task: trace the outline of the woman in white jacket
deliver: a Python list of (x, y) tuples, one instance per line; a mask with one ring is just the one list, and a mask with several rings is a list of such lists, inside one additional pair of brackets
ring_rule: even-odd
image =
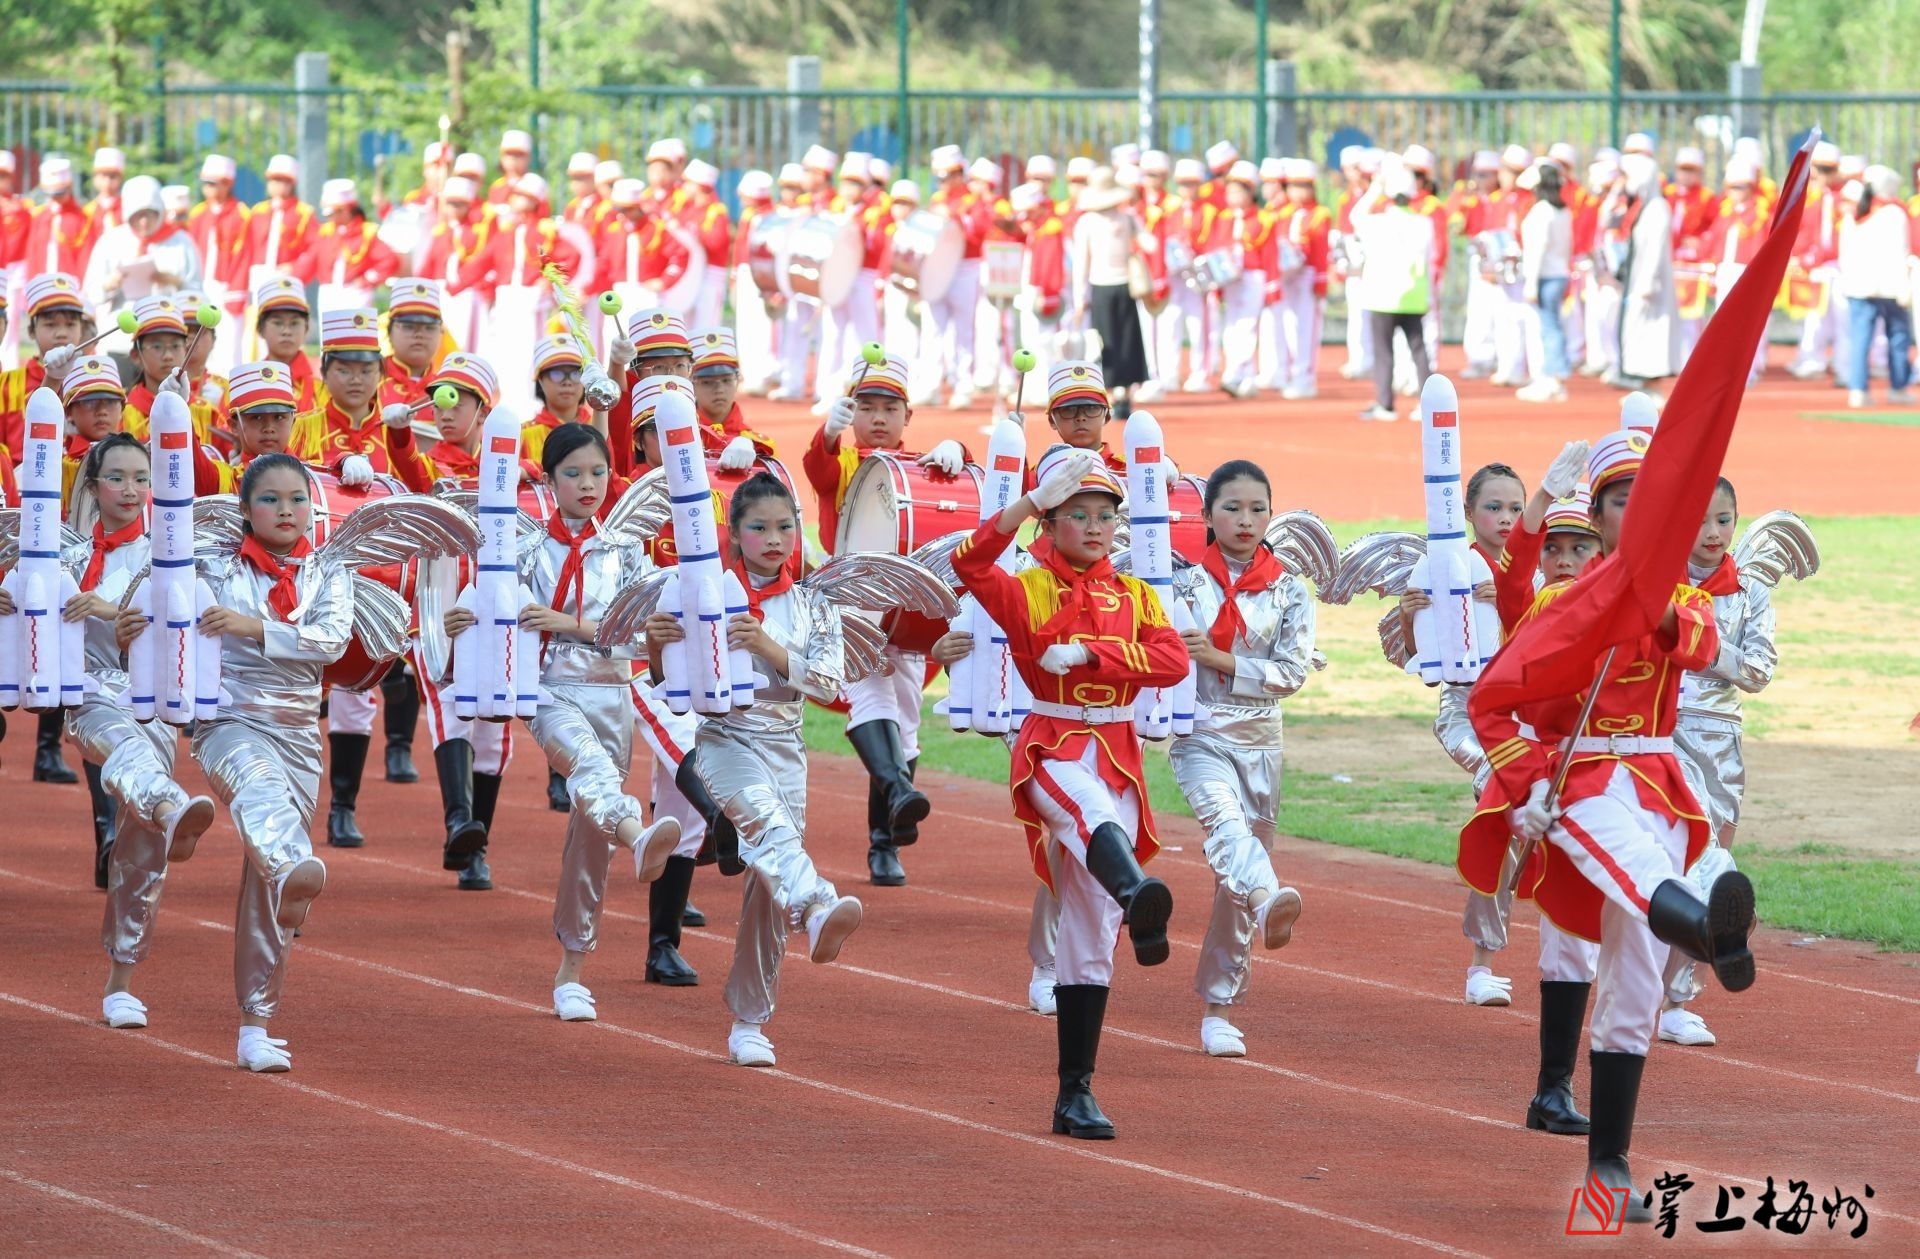
[(1912, 341), (1907, 270), (1911, 218), (1899, 199), (1899, 176), (1885, 165), (1869, 166), (1860, 187), (1849, 183), (1843, 196), (1857, 193), (1857, 211), (1842, 217), (1838, 242), (1839, 291), (1848, 301), (1849, 329), (1847, 375), (1850, 408), (1870, 406), (1868, 362), (1877, 321), (1884, 327), (1888, 349), (1888, 405), (1911, 405), (1909, 351)]
[[(104, 232), (92, 251), (82, 287), (87, 298), (99, 315), (101, 327), (110, 327), (118, 310), (143, 297), (201, 290), (203, 282), (201, 254), (188, 233), (165, 219), (158, 181), (142, 175), (127, 181), (122, 193), (123, 223)], [(123, 333), (109, 332), (102, 344), (103, 351), (124, 351), (130, 343)]]
[(1531, 382), (1517, 391), (1518, 399), (1533, 402), (1566, 401), (1565, 381), (1570, 371), (1562, 312), (1572, 271), (1572, 216), (1564, 202), (1562, 169), (1555, 163), (1546, 159), (1522, 177), (1522, 186), (1532, 183), (1536, 199), (1520, 227), (1528, 360), (1536, 368)]

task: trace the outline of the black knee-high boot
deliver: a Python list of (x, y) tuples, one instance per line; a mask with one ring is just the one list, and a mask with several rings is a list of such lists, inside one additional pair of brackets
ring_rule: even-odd
[(1105, 823), (1095, 828), (1087, 845), (1087, 871), (1122, 907), (1138, 963), (1146, 967), (1166, 962), (1170, 952), (1166, 931), (1172, 910), (1172, 894), (1163, 882), (1145, 874), (1134, 856), (1132, 839), (1116, 824)]
[(343, 848), (360, 848), (366, 839), (357, 826), (355, 810), (371, 740), (369, 735), (329, 733), (329, 781), (331, 796), (328, 824), (328, 844)]
[(887, 791), (879, 780), (870, 777), (867, 810), (869, 833), (869, 847), (868, 858), (871, 883), (877, 886), (897, 887), (905, 885), (907, 877), (899, 859), (890, 820)]
[(742, 873), (745, 867), (739, 856), (738, 835), (733, 825), (707, 790), (697, 771), (695, 753), (688, 752), (675, 774), (675, 782), (682, 794), (702, 817), (706, 824), (707, 832), (695, 864), (718, 864), (721, 874), (729, 877)]
[(475, 772), (472, 777), (473, 785), (473, 816), (486, 830), (479, 848), (473, 852), (459, 878), (458, 885), (459, 890), (492, 890), (490, 871), (486, 858), (492, 834), (494, 815), (502, 780), (500, 776)]
[(1052, 1132), (1082, 1139), (1113, 1139), (1114, 1126), (1101, 1110), (1090, 1088), (1110, 989), (1102, 985), (1061, 985), (1056, 986), (1059, 1092), (1054, 1106)]
[(435, 760), (444, 813), (443, 869), (465, 872), (474, 853), (485, 848), (488, 828), (474, 814), (474, 748), (466, 739), (449, 739), (435, 748)]
[(38, 715), (36, 745), (32, 775), (33, 781), (61, 784), (75, 784), (79, 778), (64, 763), (61, 752), (65, 713), (63, 709), (56, 708), (42, 711)]
[(418, 781), (419, 775), (411, 755), (414, 735), (420, 712), (420, 701), (414, 678), (404, 664), (389, 671), (380, 684), (384, 705), (383, 717), (385, 736), (385, 780), (394, 783), (410, 784)]
[(1646, 1057), (1637, 1053), (1590, 1052), (1590, 1081), (1591, 1085), (1588, 1178), (1596, 1177), (1610, 1190), (1626, 1189), (1627, 1201), (1624, 1218), (1627, 1223), (1651, 1223), (1654, 1214), (1644, 1199), (1633, 1187), (1627, 1159)]
[(1715, 880), (1704, 902), (1689, 885), (1677, 879), (1664, 880), (1655, 890), (1648, 904), (1647, 923), (1654, 936), (1698, 962), (1708, 963), (1724, 988), (1737, 993), (1753, 985), (1755, 971), (1748, 940), (1755, 923), (1754, 891), (1747, 875), (1732, 869)]
[(1578, 1111), (1572, 1089), (1572, 1079), (1582, 1035), (1591, 983), (1541, 980), (1540, 1061), (1536, 1095), (1527, 1109), (1526, 1127), (1564, 1135), (1587, 1135), (1590, 1130), (1588, 1117)]
[(677, 950), (681, 939), (682, 915), (685, 909), (695, 868), (694, 858), (675, 855), (668, 859), (663, 873), (649, 886), (650, 914), (650, 941), (644, 976), (646, 982), (670, 986), (693, 986), (698, 984), (698, 975)]
[(117, 804), (104, 787), (101, 767), (84, 760), (82, 764), (89, 792), (96, 846), (94, 874), (96, 888), (103, 890), (108, 887), (110, 854), (113, 840), (113, 828)]
[(846, 735), (873, 781), (881, 786), (887, 801), (887, 824), (892, 842), (897, 847), (917, 840), (917, 824), (925, 819), (930, 809), (930, 803), (925, 795), (917, 790), (908, 771), (898, 723), (883, 719), (865, 722), (848, 730)]

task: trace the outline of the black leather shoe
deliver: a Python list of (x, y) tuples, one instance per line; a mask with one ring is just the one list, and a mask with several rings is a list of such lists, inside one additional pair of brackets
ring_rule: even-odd
[(651, 945), (645, 967), (645, 982), (668, 986), (697, 986), (698, 974), (686, 962), (674, 946), (662, 940)]
[(1063, 1087), (1057, 1098), (1054, 1109), (1052, 1131), (1057, 1134), (1083, 1139), (1098, 1140), (1110, 1140), (1115, 1138), (1114, 1126), (1100, 1109), (1089, 1087), (1083, 1083), (1073, 1088)]
[(486, 852), (483, 848), (471, 854), (465, 867), (461, 872), (457, 883), (458, 890), (475, 891), (487, 891), (493, 888), (489, 867), (486, 861)]
[(695, 906), (689, 903), (682, 912), (681, 921), (682, 927), (703, 927), (707, 925), (707, 916)]
[(63, 710), (54, 709), (39, 713), (35, 753), (32, 774), (33, 781), (66, 785), (78, 782), (78, 777), (63, 761), (60, 749), (64, 719)]
[(896, 849), (890, 845), (884, 846), (870, 846), (868, 857), (871, 884), (884, 887), (897, 887), (906, 885), (907, 876), (900, 862)]
[(571, 812), (571, 802), (567, 791), (565, 778), (550, 769), (547, 790), (549, 807), (553, 812), (566, 813)]
[(354, 809), (336, 804), (329, 809), (327, 842), (331, 847), (360, 849), (365, 843), (365, 837), (357, 826)]
[(389, 743), (385, 750), (385, 780), (390, 783), (409, 784), (419, 782), (419, 775), (411, 757), (409, 745)]
[(1558, 1086), (1537, 1094), (1527, 1107), (1526, 1128), (1562, 1135), (1588, 1135), (1590, 1131), (1590, 1118), (1578, 1111), (1571, 1089), (1565, 1086)]

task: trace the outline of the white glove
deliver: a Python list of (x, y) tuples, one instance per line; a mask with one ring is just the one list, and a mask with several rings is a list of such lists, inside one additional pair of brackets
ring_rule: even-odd
[(842, 397), (834, 399), (830, 404), (824, 431), (829, 442), (835, 439), (844, 431), (851, 426), (855, 415), (856, 405), (853, 397)]
[(176, 368), (164, 379), (160, 391), (172, 393), (184, 401), (189, 400), (190, 396), (188, 387), (183, 368)]
[(949, 476), (958, 476), (964, 468), (965, 455), (961, 444), (951, 438), (940, 442), (918, 459), (917, 463), (924, 467), (932, 467)]
[(1082, 643), (1050, 645), (1042, 654), (1039, 661), (1040, 668), (1049, 674), (1064, 675), (1077, 666), (1088, 663), (1091, 659), (1091, 651)]
[(722, 471), (739, 472), (752, 467), (755, 461), (756, 453), (752, 441), (742, 434), (730, 440), (721, 453), (718, 459), (718, 466)]
[(609, 350), (609, 357), (612, 364), (623, 367), (631, 363), (634, 356), (634, 345), (622, 337), (616, 336), (611, 342)]
[(1097, 457), (1093, 452), (1077, 451), (1060, 462), (1031, 492), (1030, 497), (1035, 506), (1043, 511), (1053, 510), (1076, 493), (1082, 480), (1097, 464)]
[(1514, 827), (1523, 839), (1534, 841), (1542, 840), (1561, 811), (1557, 806), (1549, 810), (1546, 801), (1550, 786), (1547, 780), (1540, 779), (1533, 784), (1528, 800), (1514, 813)]
[(410, 427), (414, 410), (406, 403), (391, 403), (381, 411), (382, 422), (390, 429), (402, 429)]
[(1553, 461), (1541, 481), (1541, 488), (1556, 500), (1571, 497), (1576, 491), (1588, 468), (1589, 443), (1582, 439), (1567, 443)]
[(342, 462), (340, 476), (342, 484), (349, 487), (358, 487), (368, 485), (373, 481), (375, 474), (373, 467), (366, 457), (359, 455), (349, 455)]
[(40, 358), (45, 374), (49, 382), (57, 384), (63, 380), (77, 355), (76, 348), (71, 346), (60, 346), (49, 351)]
[(1015, 410), (1008, 412), (1007, 418), (1013, 422), (1023, 431), (1025, 426), (1026, 420), (1023, 412)]

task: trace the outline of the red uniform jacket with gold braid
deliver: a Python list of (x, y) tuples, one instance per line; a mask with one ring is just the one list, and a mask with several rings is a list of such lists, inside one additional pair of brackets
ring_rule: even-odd
[[(1672, 636), (1655, 630), (1618, 649), (1584, 730), (1573, 730), (1585, 693), (1529, 705), (1521, 711), (1475, 718), (1474, 727), (1494, 771), (1475, 813), (1461, 833), (1457, 867), (1468, 884), (1487, 895), (1496, 893), (1511, 831), (1507, 812), (1527, 800), (1533, 784), (1556, 773), (1561, 741), (1571, 736), (1672, 737), (1683, 673), (1708, 667), (1718, 654), (1718, 635), (1709, 594), (1685, 584), (1677, 586), (1671, 605), (1679, 621)], [(1559, 799), (1563, 805), (1602, 795), (1619, 764), (1632, 773), (1642, 809), (1689, 828), (1686, 866), (1690, 867), (1707, 845), (1710, 829), (1673, 753), (1622, 755), (1597, 752), (1576, 754)], [(1533, 899), (1556, 926), (1582, 938), (1598, 941), (1603, 895), (1554, 844), (1537, 844), (1518, 885), (1518, 895)], [(1516, 631), (1518, 635), (1574, 583), (1561, 582), (1542, 590)], [(1521, 721), (1532, 726), (1538, 741), (1521, 737)]]
[(1757, 199), (1750, 196), (1744, 206), (1737, 208), (1729, 202), (1722, 203), (1716, 216), (1702, 238), (1700, 256), (1702, 260), (1717, 265), (1731, 264), (1742, 265), (1750, 263), (1767, 235), (1767, 216)]
[(1327, 294), (1330, 262), (1330, 246), (1329, 237), (1333, 222), (1331, 211), (1315, 202), (1299, 204), (1283, 203), (1274, 210), (1277, 238), (1286, 240), (1302, 253), (1305, 263), (1304, 278), (1310, 279), (1315, 296), (1324, 298)]
[[(1151, 588), (1135, 577), (1112, 574), (1088, 579), (1089, 608), (1064, 630), (1042, 635), (1041, 628), (1057, 614), (1068, 585), (1050, 566), (1057, 558), (1013, 576), (994, 562), (1014, 541), (991, 516), (954, 551), (954, 569), (966, 588), (1005, 631), (1015, 666), (1036, 700), (1078, 707), (1111, 707), (1131, 704), (1142, 688), (1172, 686), (1189, 672), (1189, 653)], [(1015, 814), (1024, 826), (1036, 875), (1051, 888), (1043, 821), (1024, 789), (1042, 760), (1077, 761), (1096, 744), (1099, 776), (1116, 795), (1132, 787), (1139, 799), (1139, 830), (1133, 841), (1136, 858), (1144, 863), (1160, 849), (1144, 779), (1140, 742), (1130, 721), (1096, 725), (1033, 713), (1024, 720), (1012, 752), (1010, 786)], [(1037, 661), (1049, 645), (1078, 642), (1090, 651), (1093, 659), (1059, 676), (1041, 670)]]
[(1518, 624), (1530, 609), (1536, 598), (1534, 579), (1538, 571), (1545, 533), (1526, 530), (1523, 520), (1516, 520), (1500, 554), (1496, 556), (1488, 553), (1476, 540), (1474, 547), (1487, 562), (1494, 575), (1496, 606), (1502, 629), (1503, 640), (1514, 632)]
[(311, 207), (294, 197), (277, 205), (270, 200), (256, 203), (247, 220), (245, 251), (235, 276), (228, 281), (230, 287), (247, 286), (252, 266), (265, 266), (277, 269), (282, 263), (290, 263), (307, 252), (318, 230), (316, 215)]
[(1665, 190), (1672, 212), (1672, 238), (1675, 249), (1689, 258), (1701, 257), (1700, 246), (1721, 211), (1721, 199), (1703, 185), (1685, 189), (1670, 183)]
[(331, 397), (320, 413), (322, 427), (318, 465), (338, 476), (346, 458), (352, 454), (367, 457), (376, 473), (395, 474), (396, 459), (414, 454), (414, 438), (410, 427), (390, 428), (379, 418), (381, 404), (377, 401), (370, 406), (367, 415), (357, 421), (342, 410)]
[[(24, 257), (27, 277), (32, 278), (54, 271), (60, 271), (77, 277), (84, 275), (92, 248), (99, 234), (96, 222), (88, 209), (70, 195), (50, 200), (32, 215), (27, 232)], [(24, 310), (19, 318), (24, 329)]]
[[(212, 446), (198, 445), (194, 446), (195, 494), (236, 493), (250, 456), (227, 456)], [(320, 455), (322, 419), (319, 411), (297, 414), (290, 431), (285, 452), (310, 465), (322, 467)]]
[(684, 243), (667, 231), (664, 218), (656, 214), (643, 219), (638, 226), (631, 225), (623, 215), (616, 213), (607, 217), (596, 245), (596, 271), (590, 281), (583, 278), (583, 291), (593, 294), (609, 291), (618, 283), (645, 283), (657, 281), (660, 289), (671, 288), (686, 272), (691, 257)]
[(507, 286), (531, 286), (543, 283), (543, 267), (550, 260), (570, 281), (579, 270), (583, 258), (573, 244), (558, 234), (558, 226), (549, 218), (520, 222), (510, 228), (496, 226), (483, 246), (459, 268), (459, 276), (444, 286), (447, 294), (457, 294), (473, 287), (490, 299), (499, 288)]
[(717, 200), (707, 200), (701, 205), (691, 198), (678, 215), (679, 221), (697, 237), (706, 253), (708, 265), (724, 268), (727, 264), (732, 233), (731, 220), (725, 204)]
[(404, 265), (388, 246), (378, 239), (376, 224), (363, 219), (357, 225), (343, 231), (332, 221), (325, 223), (315, 234), (308, 250), (290, 264), (290, 274), (304, 283), (336, 283), (374, 289), (404, 270)]
[(993, 224), (993, 203), (964, 188), (955, 191), (943, 186), (931, 196), (928, 208), (938, 212), (944, 212), (961, 227), (965, 240), (964, 259), (979, 259), (982, 255), (982, 246)]
[[(846, 491), (860, 462), (879, 448), (856, 446), (850, 429), (830, 443), (823, 424), (815, 433), (802, 457), (803, 474), (819, 499), (819, 535), (822, 548), (831, 554), (835, 551), (839, 518)], [(898, 447), (885, 452), (909, 460), (917, 458), (920, 453)], [(973, 456), (962, 447), (966, 458), (970, 463)], [(933, 470), (932, 475), (937, 478), (942, 474)]]
[[(135, 383), (128, 391), (121, 421), (121, 430), (142, 441), (148, 440), (150, 429), (150, 413), (155, 400), (155, 392), (142, 380)], [(225, 451), (232, 444), (215, 432), (216, 408), (201, 397), (197, 391), (190, 391), (188, 403), (195, 444), (210, 443)]]
[[(742, 199), (740, 216), (729, 257), (730, 266), (747, 266), (749, 259), (750, 237), (753, 224), (759, 217), (771, 213), (774, 208), (771, 199)], [(883, 238), (891, 234), (883, 231)]]
[[(1034, 314), (1043, 319), (1057, 318), (1061, 311), (1066, 280), (1066, 243), (1064, 222), (1048, 204), (1039, 212), (1045, 216), (1037, 222), (1027, 220), (1027, 286), (1037, 294)], [(1162, 251), (1156, 261), (1164, 278), (1164, 255)], [(1165, 281), (1156, 279), (1156, 288)]]

